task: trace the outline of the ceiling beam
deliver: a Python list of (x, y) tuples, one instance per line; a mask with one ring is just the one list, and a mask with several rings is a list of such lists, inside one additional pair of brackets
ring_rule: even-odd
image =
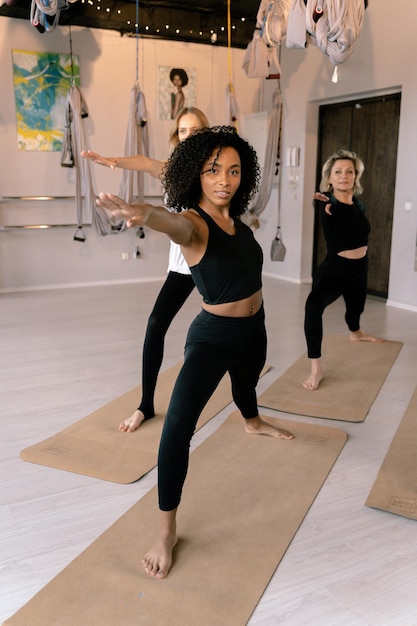
[[(69, 5), (68, 9), (62, 10), (59, 23), (62, 27), (67, 25), (116, 30), (122, 35), (149, 37), (159, 39), (228, 46), (227, 19), (227, 11), (223, 11), (226, 2), (212, 2), (209, 8), (201, 3), (197, 5), (163, 1), (141, 1), (138, 6), (139, 10), (139, 19), (137, 23), (137, 3), (120, 0), (80, 0)], [(239, 6), (240, 2), (235, 2), (235, 7), (231, 14), (231, 46), (237, 48), (246, 48), (252, 38), (256, 20), (256, 14), (249, 18)], [(30, 19), (30, 0), (18, 0), (12, 7), (5, 4), (0, 8), (0, 15), (13, 18)]]

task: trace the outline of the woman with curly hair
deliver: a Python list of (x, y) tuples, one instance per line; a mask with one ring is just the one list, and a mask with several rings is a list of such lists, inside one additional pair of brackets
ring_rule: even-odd
[(322, 318), (325, 308), (342, 295), (346, 306), (345, 320), (350, 331), (350, 339), (354, 341), (382, 342), (382, 339), (363, 333), (360, 327), (360, 317), (364, 310), (367, 291), (368, 258), (367, 254), (370, 225), (365, 215), (364, 207), (357, 197), (363, 190), (360, 180), (365, 166), (353, 151), (339, 150), (328, 158), (323, 166), (319, 193), (314, 194), (314, 198), (317, 203), (327, 247), (326, 257), (317, 269), (312, 289), (306, 301), (304, 327), (307, 345), (307, 352), (311, 367), (310, 375), (303, 383), (303, 387), (308, 390), (317, 390), (323, 375), (320, 359), (323, 334), (323, 325)]
[(98, 204), (116, 216), (126, 218), (128, 226), (146, 225), (151, 228), (165, 233), (180, 246), (202, 298), (202, 309), (192, 323), (187, 334), (184, 363), (176, 381), (163, 427), (158, 458), (158, 483), (160, 518), (158, 538), (142, 560), (146, 573), (159, 578), (166, 577), (172, 564), (172, 552), (177, 541), (176, 516), (188, 467), (190, 442), (200, 414), (226, 372), (230, 375), (234, 400), (244, 419), (245, 430), (250, 434), (260, 434), (283, 439), (293, 439), (292, 434), (263, 420), (258, 413), (256, 387), (266, 356), (266, 339), (261, 278), (263, 255), (251, 229), (239, 219), (256, 190), (259, 179), (259, 168), (255, 150), (230, 127), (215, 127), (198, 131), (177, 147), (171, 156), (164, 172), (163, 184), (169, 205), (177, 210), (187, 206), (189, 211), (172, 213), (149, 204), (128, 205), (112, 194), (99, 194)]
[[(158, 295), (149, 317), (143, 346), (142, 359), (142, 397), (137, 407), (130, 416), (124, 419), (119, 426), (119, 431), (130, 433), (136, 431), (143, 421), (150, 419), (155, 416), (154, 399), (158, 375), (162, 364), (164, 349), (165, 336), (173, 320), (195, 287), (191, 273), (178, 244), (171, 242), (169, 256), (167, 277)], [(113, 169), (117, 168), (138, 170), (146, 172), (155, 178), (160, 179), (166, 162), (154, 159), (141, 154), (123, 157), (104, 157), (97, 153), (90, 151), (86, 151), (81, 154), (96, 163)], [(196, 130), (210, 126), (207, 118), (201, 110), (195, 107), (187, 107), (180, 110), (176, 118), (171, 131), (169, 140), (172, 151), (180, 143), (184, 141)]]

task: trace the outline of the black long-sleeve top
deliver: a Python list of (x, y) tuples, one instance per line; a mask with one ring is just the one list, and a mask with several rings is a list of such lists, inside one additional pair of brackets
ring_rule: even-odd
[[(319, 207), (320, 217), (327, 246), (327, 252), (329, 256), (337, 255), (341, 251), (354, 249), (368, 245), (368, 237), (371, 229), (370, 224), (365, 215), (365, 211), (362, 203), (354, 196), (352, 204), (346, 204), (337, 200), (334, 196), (330, 195), (328, 202), (317, 201)], [(331, 204), (330, 211), (330, 215), (325, 212), (325, 206), (330, 203)]]

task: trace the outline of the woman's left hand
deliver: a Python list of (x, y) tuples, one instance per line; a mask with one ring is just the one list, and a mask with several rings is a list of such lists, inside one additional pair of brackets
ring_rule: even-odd
[[(316, 200), (323, 202), (327, 202), (329, 201), (329, 197), (325, 194), (320, 192), (315, 192), (313, 195), (313, 199)], [(327, 203), (324, 209), (327, 214), (331, 215), (330, 209), (331, 207), (331, 203)]]
[(104, 157), (99, 154), (89, 150), (87, 151), (81, 151), (81, 155), (85, 158), (101, 165), (108, 167), (113, 170), (117, 168), (119, 160), (117, 157)]

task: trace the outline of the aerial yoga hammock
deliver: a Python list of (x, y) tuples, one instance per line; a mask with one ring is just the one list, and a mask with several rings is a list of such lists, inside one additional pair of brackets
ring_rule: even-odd
[[(278, 184), (277, 207), (278, 212), (277, 225), (277, 231), (274, 239), (272, 243), (271, 254), (271, 260), (284, 261), (286, 250), (282, 240), (280, 220), (280, 190), (281, 158), (280, 154), (281, 148), (282, 99), (279, 85), (279, 81), (277, 88), (273, 94), (272, 99), (272, 111), (269, 119), (267, 140), (265, 151), (264, 164), (259, 189), (252, 202), (248, 210), (249, 216), (254, 216), (259, 217), (265, 209), (270, 199), (274, 177)], [(251, 220), (247, 217), (243, 216), (245, 222), (249, 225)]]
[[(130, 99), (130, 107), (128, 123), (125, 142), (125, 156), (132, 156), (138, 154), (143, 154), (149, 157), (148, 120), (145, 97), (140, 88), (138, 79), (139, 73), (139, 35), (138, 31), (139, 25), (139, 5), (137, 0), (136, 3), (136, 80), (131, 90)], [(137, 198), (138, 202), (143, 202), (144, 196), (144, 175), (143, 171), (123, 169), (123, 172), (119, 195), (125, 202), (131, 204), (134, 200), (134, 180), (137, 179)]]
[(294, 0), (289, 13), (286, 46), (290, 48), (305, 48), (311, 43), (319, 48), (322, 52), (328, 56), (335, 67), (332, 80), (337, 83), (337, 68), (351, 56), (361, 33), (364, 17), (364, 12), (368, 4), (367, 0)]
[[(61, 162), (62, 167), (76, 167), (76, 185), (77, 229), (74, 235), (74, 240), (83, 242), (86, 238), (83, 229), (83, 224), (90, 223), (101, 236), (116, 234), (126, 229), (126, 220), (112, 218), (96, 204), (96, 195), (93, 189), (91, 170), (91, 164), (89, 160), (78, 157), (82, 151), (87, 151), (88, 147), (82, 120), (89, 115), (87, 106), (79, 88), (73, 79), (67, 98), (66, 113), (66, 121)], [(136, 7), (136, 81), (131, 91), (130, 108), (125, 144), (125, 156), (145, 153), (148, 157), (147, 115), (145, 99), (138, 82), (138, 1)], [(143, 172), (136, 172), (124, 170), (119, 192), (119, 196), (129, 203), (134, 202), (134, 181), (137, 176), (137, 200), (143, 203), (144, 193)], [(72, 42), (70, 30), (70, 41), (71, 69), (73, 67)], [(140, 237), (144, 236), (142, 229)]]
[(51, 32), (55, 29), (59, 22), (61, 11), (69, 8), (69, 4), (74, 2), (77, 0), (31, 0), (30, 19), (31, 23), (40, 33)]
[[(244, 216), (245, 221), (249, 224), (265, 210), (270, 198), (274, 178), (280, 174), (280, 148), (282, 105), (282, 99), (279, 84), (281, 69), (279, 57), (280, 46), (286, 34), (288, 17), (291, 0), (262, 0), (258, 10), (255, 31), (252, 39), (247, 48), (242, 67), (249, 78), (278, 78), (278, 86), (272, 97), (272, 109), (268, 124), (268, 132), (262, 176), (259, 189), (248, 210), (248, 214), (253, 217)], [(280, 228), (278, 216), (278, 229)]]
[(228, 84), (226, 88), (226, 95), (228, 106), (229, 118), (230, 124), (237, 128), (238, 124), (238, 114), (239, 114), (233, 81), (232, 80), (232, 59), (231, 36), (231, 0), (228, 0), (227, 7), (227, 15), (228, 53)]
[(262, 0), (258, 9), (254, 34), (252, 39), (247, 48), (243, 62), (242, 67), (249, 78), (263, 77), (266, 78), (272, 75), (279, 75), (281, 72), (278, 50), (281, 43), (286, 34), (287, 28), (288, 17), (291, 4), (291, 0)]
[(108, 215), (96, 206), (96, 195), (93, 188), (90, 163), (79, 156), (82, 151), (88, 149), (87, 142), (82, 121), (88, 114), (88, 109), (79, 87), (73, 82), (68, 92), (66, 104), (66, 124), (64, 132), (63, 148), (61, 162), (62, 167), (75, 167), (76, 190), (75, 194), (77, 213), (77, 229), (74, 235), (74, 240), (83, 242), (86, 238), (82, 226), (86, 224), (91, 224), (99, 234), (105, 235), (120, 231), (122, 224), (109, 219)]
[(269, 200), (274, 176), (279, 175), (280, 163), (280, 158), (279, 153), (281, 129), (282, 103), (282, 99), (279, 87), (277, 87), (272, 98), (272, 110), (269, 121), (267, 143), (266, 143), (264, 163), (261, 180), (258, 191), (250, 206), (250, 212), (259, 216), (264, 210)]
[(120, 231), (123, 226), (123, 222), (111, 220), (107, 214), (96, 206), (96, 195), (93, 188), (91, 170), (91, 164), (80, 156), (81, 151), (88, 149), (88, 144), (83, 125), (83, 119), (88, 117), (88, 107), (79, 87), (76, 85), (74, 75), (71, 30), (70, 26), (70, 50), (72, 81), (66, 100), (66, 118), (61, 159), (61, 166), (75, 168), (76, 189), (75, 194), (77, 213), (77, 227), (73, 240), (84, 242), (86, 238), (83, 228), (85, 224), (91, 224), (99, 234), (105, 235)]

